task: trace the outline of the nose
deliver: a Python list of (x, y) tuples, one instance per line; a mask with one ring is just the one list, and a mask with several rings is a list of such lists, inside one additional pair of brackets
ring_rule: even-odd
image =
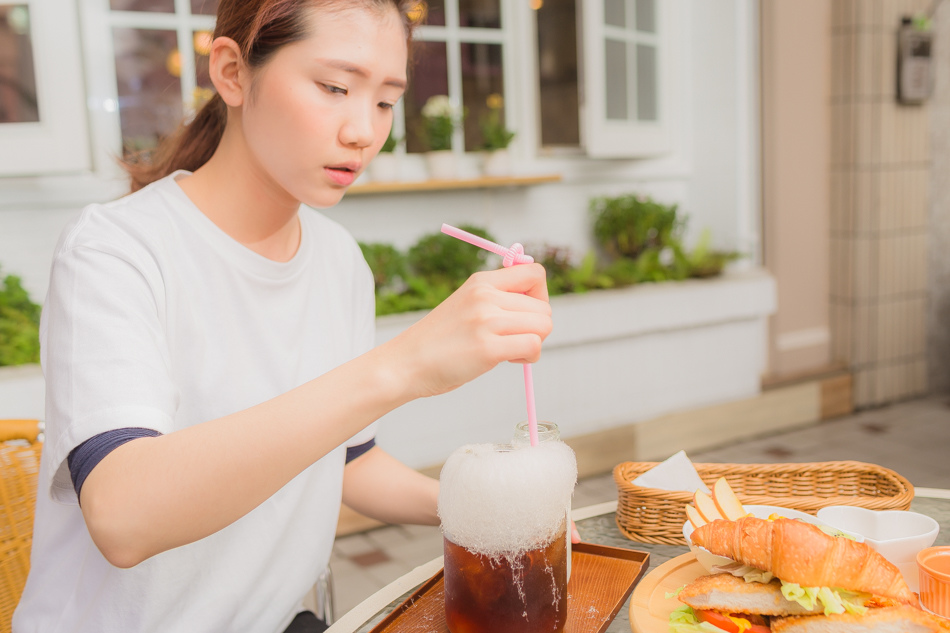
[(353, 110), (344, 122), (340, 132), (340, 139), (343, 145), (361, 148), (370, 146), (374, 140), (373, 109), (364, 107), (358, 107)]

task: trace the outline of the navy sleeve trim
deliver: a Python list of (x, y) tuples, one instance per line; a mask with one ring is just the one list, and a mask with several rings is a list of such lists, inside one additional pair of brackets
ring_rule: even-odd
[(375, 437), (366, 442), (354, 447), (348, 447), (346, 451), (346, 463), (349, 463), (367, 452), (375, 446)]
[(95, 436), (83, 442), (71, 451), (66, 459), (74, 488), (78, 498), (85, 480), (99, 462), (116, 448), (132, 440), (144, 437), (156, 437), (162, 435), (160, 432), (150, 429), (138, 427), (128, 427), (106, 431)]

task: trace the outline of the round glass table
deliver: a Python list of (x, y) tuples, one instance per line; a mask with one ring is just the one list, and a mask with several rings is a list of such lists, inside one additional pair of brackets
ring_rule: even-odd
[[(420, 586), (441, 569), (443, 559), (439, 557), (409, 572), (378, 592), (344, 615), (329, 629), (328, 633), (367, 633)], [(666, 561), (689, 551), (685, 545), (677, 546), (646, 544), (630, 540), (621, 533), (615, 523), (616, 501), (574, 510), (572, 514), (582, 538), (585, 542), (650, 552), (649, 571)], [(937, 520), (941, 527), (935, 545), (950, 545), (950, 489), (916, 488), (911, 510), (925, 514)], [(628, 621), (629, 597), (607, 629), (607, 633), (629, 633), (631, 629)]]

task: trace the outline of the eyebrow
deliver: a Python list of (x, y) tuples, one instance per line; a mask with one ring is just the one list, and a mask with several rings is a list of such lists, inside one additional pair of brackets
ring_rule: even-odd
[[(347, 72), (352, 73), (364, 78), (369, 78), (369, 72), (364, 68), (343, 60), (329, 59), (319, 59), (318, 61), (331, 67)], [(384, 81), (384, 85), (394, 86), (403, 90), (407, 89), (407, 83), (401, 79), (391, 78)]]

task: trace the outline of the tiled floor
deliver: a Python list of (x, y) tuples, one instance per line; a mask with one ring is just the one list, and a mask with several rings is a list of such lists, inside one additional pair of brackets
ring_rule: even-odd
[[(694, 462), (723, 462), (756, 463), (821, 461), (850, 459), (880, 464), (897, 471), (919, 487), (950, 488), (950, 398), (932, 397), (865, 412), (803, 429), (751, 440), (689, 455)], [(438, 527), (388, 526), (364, 533), (337, 539), (331, 559), (336, 613), (337, 618), (376, 591), (412, 569), (442, 554), (442, 538)], [(573, 505), (577, 508), (616, 499), (616, 489), (611, 474), (580, 480), (575, 490)]]

